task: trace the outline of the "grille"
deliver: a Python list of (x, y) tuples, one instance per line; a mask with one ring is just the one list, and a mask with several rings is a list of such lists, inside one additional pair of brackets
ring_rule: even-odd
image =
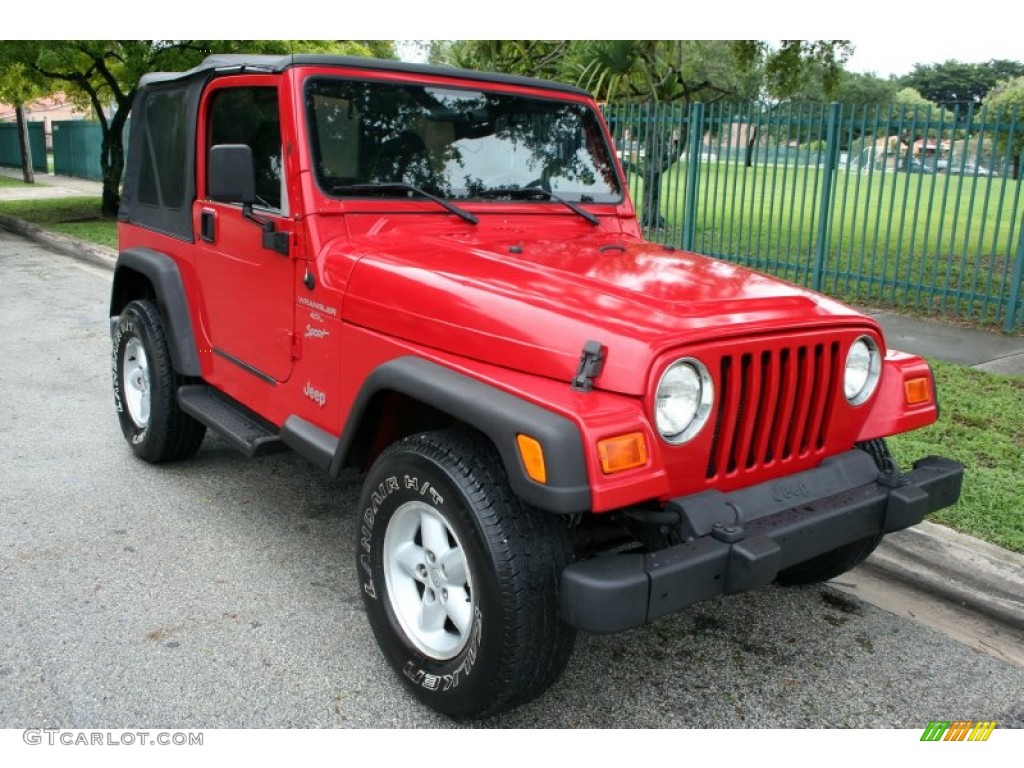
[(780, 347), (756, 352), (728, 355), (721, 358), (718, 380), (719, 394), (712, 447), (706, 477), (730, 476), (823, 450), (836, 389), (840, 382), (839, 342), (834, 341)]

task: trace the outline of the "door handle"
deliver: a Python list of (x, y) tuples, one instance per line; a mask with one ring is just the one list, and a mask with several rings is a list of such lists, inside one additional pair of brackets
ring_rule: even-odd
[(216, 233), (216, 212), (205, 208), (201, 213), (201, 223), (200, 221), (201, 238), (207, 242), (214, 242)]

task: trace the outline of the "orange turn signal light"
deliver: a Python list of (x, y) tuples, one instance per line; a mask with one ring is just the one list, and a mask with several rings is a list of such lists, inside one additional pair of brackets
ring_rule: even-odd
[(520, 456), (529, 477), (538, 483), (546, 484), (546, 469), (542, 446), (539, 441), (532, 437), (522, 434), (517, 434), (517, 442)]
[(644, 435), (641, 431), (599, 440), (597, 446), (602, 469), (605, 474), (610, 474), (642, 466), (648, 462), (648, 453)]
[(904, 382), (905, 397), (907, 405), (915, 405), (927, 402), (932, 399), (930, 378), (925, 377), (909, 379)]

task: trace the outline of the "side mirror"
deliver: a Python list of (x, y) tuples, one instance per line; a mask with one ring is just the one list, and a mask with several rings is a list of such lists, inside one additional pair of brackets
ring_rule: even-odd
[(207, 189), (209, 197), (216, 201), (251, 205), (256, 201), (255, 186), (255, 173), (251, 147), (243, 144), (223, 144), (214, 146), (210, 149), (207, 173)]

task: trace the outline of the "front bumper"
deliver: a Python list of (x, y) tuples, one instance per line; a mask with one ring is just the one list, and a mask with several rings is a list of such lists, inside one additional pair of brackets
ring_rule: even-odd
[(854, 450), (825, 460), (819, 467), (730, 493), (710, 491), (671, 500), (667, 508), (678, 513), (687, 542), (654, 552), (612, 554), (570, 564), (562, 574), (561, 611), (566, 622), (592, 632), (609, 633), (631, 628), (717, 595), (748, 591), (770, 584), (780, 571), (841, 546), (882, 533), (890, 533), (919, 523), (926, 515), (955, 503), (959, 497), (964, 467), (956, 461), (932, 456), (916, 462), (912, 471), (899, 477), (880, 474), (872, 458), (862, 450)]

